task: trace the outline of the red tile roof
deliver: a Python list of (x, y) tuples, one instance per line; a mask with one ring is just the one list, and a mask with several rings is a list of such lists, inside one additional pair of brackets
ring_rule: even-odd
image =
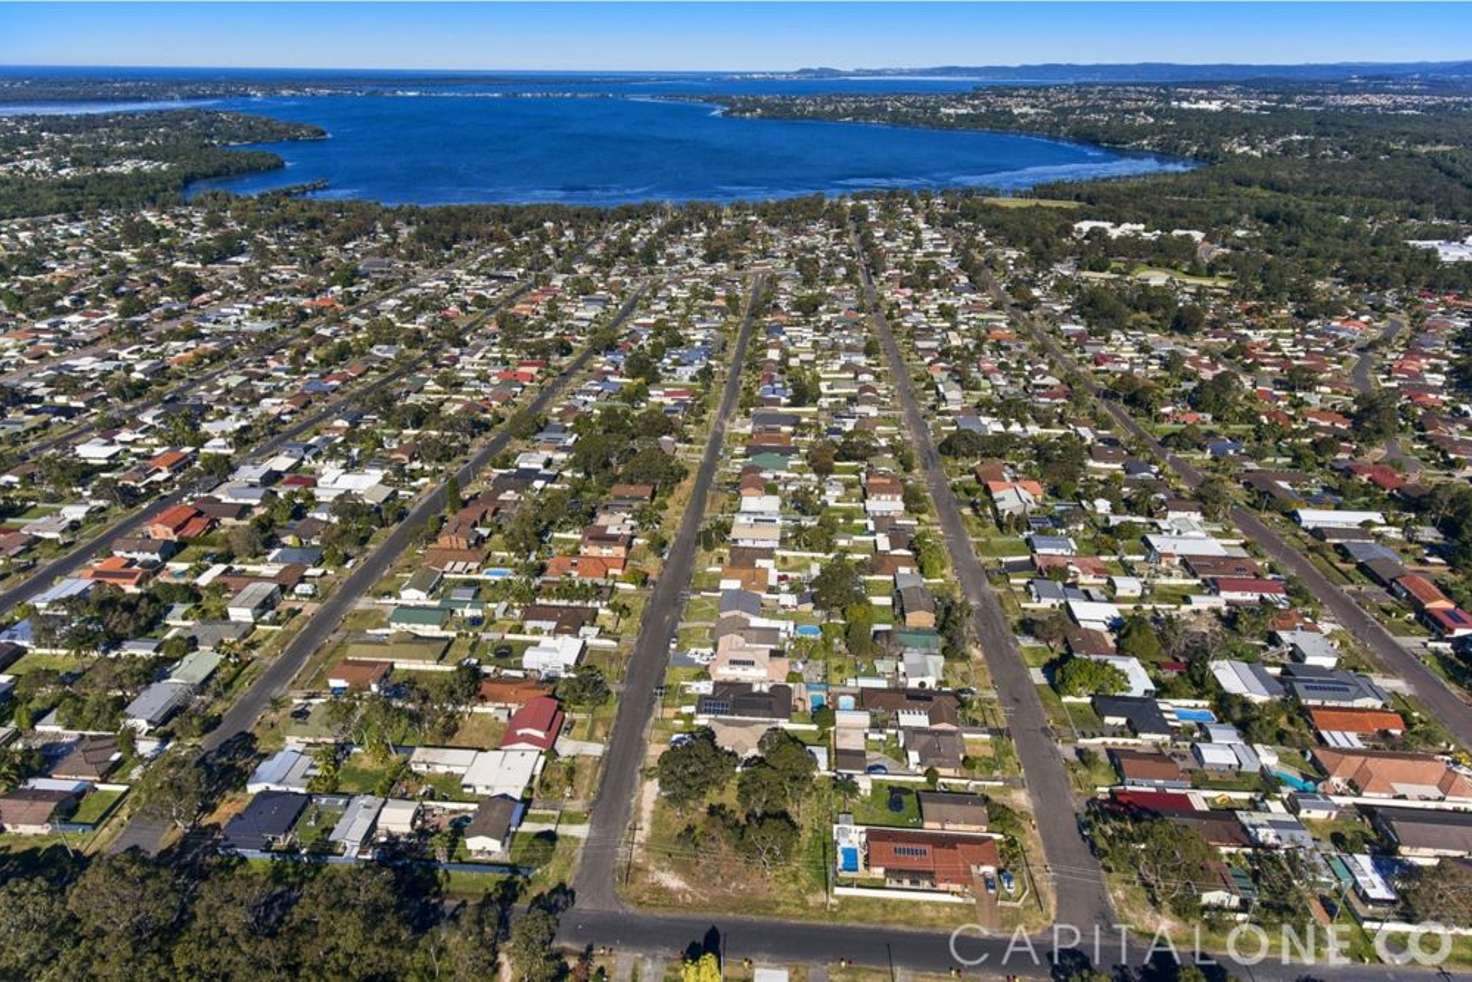
[(1372, 709), (1310, 708), (1309, 714), (1315, 728), (1321, 731), (1360, 733), (1370, 734), (1382, 732), (1401, 733), (1405, 730), (1404, 720), (1398, 713), (1388, 710)]
[(996, 841), (990, 838), (883, 829), (870, 829), (867, 834), (869, 867), (891, 873), (919, 873), (932, 875), (937, 885), (969, 886), (973, 880), (975, 869), (988, 867), (994, 870), (1001, 864)]
[(500, 744), (500, 748), (519, 748), (545, 750), (551, 749), (561, 731), (564, 715), (556, 699), (547, 695), (539, 695), (529, 700), (512, 715)]

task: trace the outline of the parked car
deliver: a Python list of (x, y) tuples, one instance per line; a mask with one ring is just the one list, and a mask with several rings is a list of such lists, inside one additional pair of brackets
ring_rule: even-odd
[(986, 892), (990, 895), (995, 895), (997, 892), (997, 882), (995, 877), (990, 873), (984, 873), (983, 875)]
[(1016, 891), (1016, 883), (1013, 874), (1008, 870), (1003, 869), (999, 875), (1002, 887), (1008, 894), (1014, 894)]

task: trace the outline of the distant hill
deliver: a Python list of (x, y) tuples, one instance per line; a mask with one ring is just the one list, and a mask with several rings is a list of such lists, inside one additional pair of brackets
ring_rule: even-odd
[(1075, 83), (1080, 82), (1149, 82), (1153, 83), (1238, 82), (1273, 80), (1305, 82), (1334, 82), (1381, 79), (1458, 79), (1472, 77), (1472, 61), (1392, 63), (1356, 62), (1317, 64), (1273, 65), (1233, 64), (1177, 64), (1162, 62), (1123, 64), (1086, 64), (1056, 63), (1010, 66), (945, 66), (840, 70), (831, 68), (805, 68), (793, 73), (792, 77), (817, 78), (920, 76), (974, 78), (982, 81)]

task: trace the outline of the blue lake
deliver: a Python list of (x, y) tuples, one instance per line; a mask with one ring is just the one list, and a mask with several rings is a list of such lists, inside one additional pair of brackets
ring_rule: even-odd
[[(976, 77), (791, 77), (722, 73), (432, 73), (214, 69), (0, 69), (0, 74), (129, 77), (209, 83), (254, 80), (304, 93), (186, 103), (253, 113), (321, 126), (329, 139), (264, 145), (285, 159), (285, 169), (197, 183), (190, 192), (216, 188), (247, 194), (317, 182), (328, 185), (313, 195), (420, 204), (492, 202), (606, 205), (646, 201), (725, 201), (891, 189), (987, 188), (1011, 192), (1049, 181), (1123, 176), (1190, 166), (1183, 162), (1028, 136), (859, 124), (736, 118), (723, 115), (714, 105), (686, 100), (728, 95), (913, 94), (964, 92), (988, 83)], [(97, 112), (106, 104), (0, 105), (0, 112)], [(113, 107), (134, 110), (161, 108), (160, 104), (136, 102)]]
[(317, 196), (362, 198), (391, 203), (547, 202), (604, 205), (653, 200), (729, 201), (892, 188), (921, 189), (972, 187), (1018, 190), (1046, 181), (1130, 175), (1184, 167), (1182, 163), (1027, 136), (858, 124), (730, 118), (711, 105), (628, 96), (512, 96), (461, 92), (418, 95), (334, 95), (230, 100), (212, 105), (322, 126), (330, 139), (266, 145), (286, 160), (285, 169), (201, 183), (190, 190), (218, 188), (247, 194), (320, 180), (328, 184)]

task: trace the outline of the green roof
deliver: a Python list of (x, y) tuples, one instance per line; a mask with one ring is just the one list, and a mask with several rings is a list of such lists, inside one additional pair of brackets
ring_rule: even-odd
[(785, 471), (789, 469), (789, 457), (783, 454), (768, 452), (764, 452), (750, 456), (749, 462), (758, 466), (764, 470)]
[(171, 679), (198, 686), (204, 683), (214, 672), (223, 659), (223, 654), (208, 650), (195, 650), (184, 657), (173, 669), (170, 675)]
[(896, 641), (902, 648), (909, 649), (931, 651), (938, 651), (941, 647), (941, 639), (939, 634), (933, 630), (909, 628), (897, 628), (893, 633)]
[(424, 639), (408, 637), (397, 637), (384, 642), (354, 642), (347, 645), (346, 658), (361, 661), (374, 661), (439, 663), (449, 648), (448, 639)]
[(450, 621), (451, 611), (445, 608), (437, 606), (416, 607), (412, 606), (396, 606), (389, 615), (389, 624), (402, 624), (420, 626), (442, 627)]

